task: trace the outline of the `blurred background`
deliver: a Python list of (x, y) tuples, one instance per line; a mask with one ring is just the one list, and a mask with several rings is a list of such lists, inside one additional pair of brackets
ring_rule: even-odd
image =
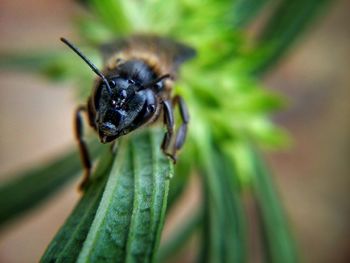
[[(350, 178), (350, 21), (349, 13), (350, 2), (345, 0), (335, 2), (327, 13), (319, 19), (277, 67), (264, 78), (264, 85), (283, 94), (289, 99), (289, 107), (275, 117), (277, 122), (291, 132), (294, 143), (290, 149), (268, 154), (268, 159), (296, 236), (304, 262), (350, 262), (350, 204), (349, 200)], [(5, 174), (44, 162), (51, 156), (63, 151), (74, 143), (72, 132), (72, 113), (75, 107), (74, 97), (68, 84), (54, 84), (36, 75), (7, 71), (0, 74), (0, 180), (6, 179)], [(73, 37), (72, 18), (78, 7), (69, 0), (55, 1), (32, 0), (20, 1), (0, 0), (0, 51), (25, 51), (61, 47), (59, 36)], [(71, 211), (80, 196), (74, 183), (40, 206), (0, 230), (0, 262), (37, 262), (48, 244)]]

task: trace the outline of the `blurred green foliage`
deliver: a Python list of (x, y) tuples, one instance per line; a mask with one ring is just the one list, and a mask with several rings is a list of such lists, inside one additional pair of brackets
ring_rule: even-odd
[[(174, 93), (181, 94), (189, 105), (191, 120), (187, 142), (176, 167), (175, 176), (171, 181), (172, 167), (159, 150), (161, 132), (157, 129), (123, 139), (121, 149), (114, 158), (109, 151), (101, 155), (99, 164), (94, 179), (74, 211), (50, 245), (41, 262), (116, 262), (149, 262), (155, 260), (167, 202), (169, 210), (184, 190), (193, 170), (201, 176), (203, 195), (201, 207), (161, 248), (158, 260), (163, 261), (173, 255), (193, 233), (200, 232), (198, 260), (205, 262), (250, 262), (247, 231), (243, 195), (250, 192), (254, 198), (260, 213), (261, 229), (264, 239), (263, 246), (266, 262), (298, 262), (298, 257), (285, 215), (269, 173), (257, 148), (263, 147), (276, 148), (288, 145), (289, 139), (285, 132), (270, 120), (270, 115), (284, 107), (285, 101), (282, 96), (261, 86), (260, 77), (275, 66), (292, 45), (330, 1), (252, 0), (170, 0), (166, 1), (156, 0), (80, 0), (81, 5), (89, 12), (80, 12), (75, 21), (84, 53), (98, 65), (103, 66), (96, 49), (100, 44), (136, 33), (156, 34), (173, 38), (193, 46), (198, 52), (197, 58), (183, 66)], [(91, 91), (94, 76), (81, 61), (63, 49), (59, 51), (32, 54), (0, 55), (0, 67), (35, 70), (54, 80), (70, 79), (76, 83), (79, 101), (84, 101)], [(18, 209), (27, 209), (37, 203), (37, 198), (28, 198), (26, 204), (8, 203), (6, 219), (16, 216)], [(54, 163), (47, 168), (30, 172), (26, 179), (39, 178), (46, 180), (48, 174), (56, 169)], [(9, 182), (1, 196), (10, 196), (13, 182)], [(73, 169), (58, 171), (67, 181)], [(255, 23), (260, 24), (259, 30), (252, 31), (250, 26)], [(53, 191), (47, 187), (47, 193)]]

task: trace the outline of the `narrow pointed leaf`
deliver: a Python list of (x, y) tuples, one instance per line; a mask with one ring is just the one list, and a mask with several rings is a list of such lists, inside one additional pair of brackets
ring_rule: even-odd
[(235, 0), (234, 5), (232, 13), (233, 22), (233, 26), (237, 27), (242, 28), (251, 22), (259, 13), (265, 6), (265, 5), (271, 1), (272, 0)]
[(279, 195), (277, 194), (275, 186), (272, 181), (271, 175), (267, 169), (265, 164), (260, 154), (256, 151), (252, 149), (252, 159), (255, 173), (254, 184), (253, 186), (262, 218), (263, 233), (266, 241), (265, 246), (265, 253), (267, 256), (268, 262), (275, 263), (283, 262), (288, 263), (294, 263), (299, 262), (295, 243), (290, 230), (287, 218), (281, 204)]
[(212, 147), (207, 153), (205, 169), (202, 173), (204, 176), (205, 191), (204, 193), (207, 204), (205, 212), (204, 225), (204, 244), (201, 262), (245, 262), (246, 258), (246, 241), (245, 236), (244, 213), (239, 194), (239, 190), (233, 164), (229, 160), (226, 156)]
[(79, 256), (78, 262), (150, 262), (154, 260), (163, 224), (170, 178), (173, 172), (170, 162), (160, 150), (160, 146), (163, 134), (161, 130), (157, 129), (136, 134), (121, 142), (117, 157), (114, 162), (106, 187), (97, 212)]
[(203, 209), (201, 208), (197, 211), (195, 211), (185, 219), (187, 220), (171, 233), (169, 239), (164, 242), (164, 244), (161, 244), (157, 258), (158, 258), (158, 262), (165, 262), (179, 251), (183, 247), (185, 246), (188, 240), (192, 237), (195, 232), (200, 226), (203, 220)]
[(24, 70), (33, 72), (34, 71), (38, 71), (42, 70), (46, 67), (52, 63), (52, 60), (57, 60), (58, 56), (64, 54), (56, 51), (40, 51), (42, 52), (21, 53), (15, 52), (17, 53), (0, 53), (0, 68), (3, 69)]
[(65, 263), (72, 262), (76, 262), (77, 258), (85, 240), (95, 215), (101, 199), (108, 176), (106, 176), (111, 168), (112, 160), (112, 156), (109, 147), (106, 152), (102, 156), (91, 183), (72, 213), (66, 221), (48, 247), (40, 262), (60, 262)]
[[(15, 217), (34, 207), (64, 186), (69, 181), (76, 175), (78, 175), (82, 168), (78, 151), (74, 150), (57, 158), (50, 162), (42, 166), (36, 167), (21, 173), (9, 176), (10, 180), (2, 183), (0, 186), (0, 225)], [(91, 152), (95, 157), (100, 148), (95, 144), (91, 144), (90, 147)]]
[[(56, 51), (39, 51), (39, 50), (28, 52), (16, 52), (0, 53), (0, 69), (7, 70), (13, 70), (39, 74), (53, 81), (59, 81), (71, 79), (75, 79), (84, 86), (87, 87), (86, 80), (88, 85), (91, 85), (92, 78), (91, 77), (91, 72), (88, 67), (82, 67), (81, 61), (78, 59), (71, 59), (75, 56), (69, 52), (62, 46), (62, 50)], [(94, 49), (88, 49), (84, 48), (84, 53), (95, 62), (96, 52)], [(56, 42), (60, 42), (58, 38)]]
[(318, 15), (324, 11), (325, 9), (332, 1), (328, 0), (308, 0), (306, 1), (300, 0), (294, 1), (281, 1), (262, 30), (259, 37), (256, 54), (249, 58), (252, 60), (252, 65), (251, 72), (260, 74), (263, 73), (270, 68), (288, 51), (291, 46), (305, 31), (312, 23)]

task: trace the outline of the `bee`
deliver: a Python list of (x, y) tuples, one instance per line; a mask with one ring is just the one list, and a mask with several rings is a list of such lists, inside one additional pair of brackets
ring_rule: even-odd
[[(166, 130), (161, 146), (162, 151), (176, 163), (178, 150), (182, 148), (186, 138), (189, 115), (185, 102), (181, 96), (172, 94), (174, 82), (177, 78), (179, 67), (186, 61), (193, 58), (196, 53), (194, 49), (186, 45), (167, 38), (149, 35), (135, 35), (128, 38), (118, 40), (101, 46), (101, 50), (106, 64), (101, 72), (77, 47), (64, 38), (60, 39), (77, 54), (92, 70), (98, 77), (86, 105), (82, 105), (77, 108), (74, 115), (75, 133), (85, 173), (80, 188), (84, 188), (89, 180), (92, 166), (87, 146), (83, 136), (83, 124), (82, 113), (87, 113), (89, 124), (98, 134), (101, 143), (109, 143), (141, 127), (154, 123), (160, 119), (164, 123)], [(181, 119), (181, 124), (175, 133), (174, 110), (178, 106)]]

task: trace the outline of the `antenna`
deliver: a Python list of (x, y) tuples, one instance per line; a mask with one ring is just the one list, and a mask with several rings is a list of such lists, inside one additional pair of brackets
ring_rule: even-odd
[(73, 50), (77, 55), (85, 61), (92, 70), (94, 72), (102, 79), (105, 84), (110, 95), (112, 95), (112, 91), (107, 79), (106, 78), (97, 68), (81, 51), (66, 39), (62, 37), (61, 36), (60, 40)]

